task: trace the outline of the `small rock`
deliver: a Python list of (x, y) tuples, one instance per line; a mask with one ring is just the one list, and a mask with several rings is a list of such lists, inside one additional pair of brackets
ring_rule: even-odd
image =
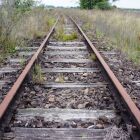
[(46, 104), (45, 107), (45, 108), (49, 108), (50, 106), (50, 104)]
[(35, 95), (36, 94), (35, 91), (31, 91), (30, 94)]
[(86, 109), (87, 108), (92, 106), (92, 103), (90, 102), (86, 102), (84, 104)]
[(114, 118), (114, 122), (116, 125), (120, 125), (122, 121), (122, 118), (119, 116), (118, 116)]
[(87, 128), (89, 129), (95, 129), (97, 127), (94, 125), (92, 125)]
[(28, 92), (31, 90), (27, 87), (25, 87), (25, 91)]
[(44, 121), (44, 117), (40, 116), (35, 116), (35, 119), (42, 121)]
[(69, 123), (65, 123), (64, 126), (64, 128), (70, 128), (70, 124)]
[(47, 77), (43, 77), (44, 81), (47, 81)]
[(34, 99), (31, 103), (32, 106), (35, 107), (37, 106), (37, 103)]
[(137, 131), (137, 126), (134, 126), (133, 124), (132, 129), (132, 130)]
[(89, 90), (87, 87), (84, 91), (84, 94), (88, 94)]
[(68, 80), (68, 77), (64, 77), (64, 80)]
[(40, 87), (38, 86), (34, 86), (34, 90), (37, 92), (41, 91), (40, 90)]
[(50, 95), (48, 98), (49, 103), (50, 102), (54, 102), (55, 100), (55, 96), (54, 95)]
[(55, 82), (59, 82), (61, 80), (58, 78), (56, 78)]
[(71, 123), (72, 128), (77, 128), (77, 124), (73, 121)]
[(28, 97), (29, 94), (26, 92), (24, 93), (24, 97)]
[(72, 65), (71, 64), (71, 68), (76, 68), (76, 66)]
[(105, 116), (101, 116), (100, 115), (99, 120), (103, 122), (108, 122), (108, 118)]
[(97, 124), (96, 127), (96, 129), (104, 129), (104, 126), (101, 124)]
[(102, 98), (106, 101), (109, 101), (110, 100), (109, 97), (104, 97)]
[(84, 78), (85, 77), (89, 75), (86, 73), (83, 74)]
[(42, 121), (38, 121), (36, 126), (38, 127), (36, 128), (42, 128), (43, 126), (43, 125)]
[(77, 106), (79, 110), (80, 109), (85, 108), (90, 106), (92, 105), (88, 102), (84, 102), (86, 103), (80, 104)]
[(15, 121), (14, 124), (18, 124), (16, 125), (22, 124), (22, 121), (18, 120), (19, 121)]
[(77, 106), (78, 108), (79, 109), (85, 108), (85, 105), (84, 104), (80, 104)]

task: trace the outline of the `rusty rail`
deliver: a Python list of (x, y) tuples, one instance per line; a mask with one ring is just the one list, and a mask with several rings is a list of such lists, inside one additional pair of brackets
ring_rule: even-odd
[(107, 74), (117, 90), (124, 102), (126, 106), (129, 110), (130, 114), (131, 113), (133, 120), (134, 121), (136, 126), (137, 126), (140, 132), (140, 111), (132, 100), (131, 98), (126, 91), (117, 78), (113, 72), (105, 61), (101, 55), (89, 39), (81, 28), (74, 20), (71, 16), (70, 18), (74, 24), (75, 24), (79, 31), (85, 39), (88, 44), (91, 48), (95, 54), (97, 58), (98, 59), (105, 70)]
[(7, 94), (4, 99), (0, 105), (0, 120), (1, 120), (6, 112), (6, 111), (8, 108), (8, 107), (12, 101), (14, 97), (19, 89), (25, 78), (31, 69), (38, 57), (41, 52), (45, 47), (45, 46), (53, 32), (54, 32), (56, 24), (58, 23), (59, 17), (56, 22), (52, 28), (49, 33), (46, 37), (43, 42), (40, 46), (36, 53), (34, 54), (28, 63), (25, 67), (24, 69), (14, 84)]

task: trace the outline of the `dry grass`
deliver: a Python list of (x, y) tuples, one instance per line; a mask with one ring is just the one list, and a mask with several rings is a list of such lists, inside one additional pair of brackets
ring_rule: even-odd
[(138, 12), (136, 13), (132, 12), (115, 10), (107, 11), (91, 10), (93, 11), (79, 10), (74, 10), (73, 13), (73, 17), (81, 19), (85, 23), (82, 27), (86, 30), (90, 30), (95, 31), (96, 37), (98, 38), (102, 38), (104, 35), (107, 39), (108, 38), (115, 44), (114, 47), (116, 47), (123, 51), (129, 58), (130, 59), (134, 61), (135, 63), (140, 64), (140, 13)]
[(9, 55), (14, 53), (15, 51), (15, 47), (17, 46), (21, 47), (25, 45), (27, 40), (33, 39), (34, 38), (38, 38), (42, 37), (47, 34), (47, 33), (50, 29), (54, 23), (55, 21), (54, 11), (51, 11), (43, 8), (37, 7), (31, 10), (24, 13), (18, 13), (11, 8), (7, 7), (0, 7), (0, 19), (1, 17), (0, 24), (0, 53), (1, 51), (0, 62), (1, 62)]
[[(13, 38), (23, 38), (28, 39), (39, 38), (45, 35), (46, 35), (46, 34), (52, 26), (53, 25), (55, 21), (54, 17), (53, 17), (51, 12), (45, 9), (40, 8), (36, 8), (24, 14), (25, 15), (21, 18), (13, 29), (11, 34), (13, 34), (11, 35), (15, 37)], [(18, 33), (17, 31), (18, 29)]]

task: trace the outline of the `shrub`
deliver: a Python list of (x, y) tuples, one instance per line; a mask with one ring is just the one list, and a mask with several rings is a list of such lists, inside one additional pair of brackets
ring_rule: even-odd
[(29, 11), (29, 10), (22, 12), (19, 10), (18, 10), (13, 6), (11, 6), (6, 3), (0, 7), (0, 49), (1, 57), (0, 59), (1, 61), (10, 54), (15, 52), (15, 48), (18, 44), (18, 46), (22, 47), (23, 44), (26, 44), (26, 42), (24, 42), (34, 38), (38, 38), (42, 37), (47, 34), (47, 33), (52, 25), (55, 21), (55, 17), (54, 19), (53, 16), (54, 12), (52, 11), (50, 12), (49, 10), (42, 8), (35, 7)]
[(112, 7), (109, 2), (105, 1), (97, 3), (96, 7), (99, 9), (106, 10), (112, 9)]

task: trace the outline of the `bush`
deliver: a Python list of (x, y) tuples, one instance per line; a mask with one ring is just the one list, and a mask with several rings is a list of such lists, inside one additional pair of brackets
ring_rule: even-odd
[(106, 10), (110, 10), (112, 7), (109, 2), (105, 1), (97, 3), (96, 7), (99, 9)]
[[(80, 0), (80, 7), (83, 9), (95, 9), (93, 8), (105, 10), (110, 9), (112, 8), (111, 3), (110, 5), (109, 0)], [(112, 0), (114, 1), (116, 0)]]
[(35, 38), (39, 38), (45, 36), (53, 24), (54, 24), (55, 20), (52, 15), (55, 13), (53, 12), (43, 8), (34, 7), (29, 10), (28, 8), (27, 12), (24, 8), (23, 12), (21, 9), (20, 11), (20, 7), (15, 8), (15, 6), (12, 6), (6, 2), (1, 4), (4, 4), (0, 6), (0, 55), (0, 62), (6, 57), (11, 54), (15, 53), (15, 48), (16, 46), (20, 46), (21, 47), (25, 45), (28, 40)]
[(15, 5), (14, 5), (17, 10), (23, 12), (31, 10), (32, 7), (34, 6), (35, 2), (34, 0), (15, 0)]

